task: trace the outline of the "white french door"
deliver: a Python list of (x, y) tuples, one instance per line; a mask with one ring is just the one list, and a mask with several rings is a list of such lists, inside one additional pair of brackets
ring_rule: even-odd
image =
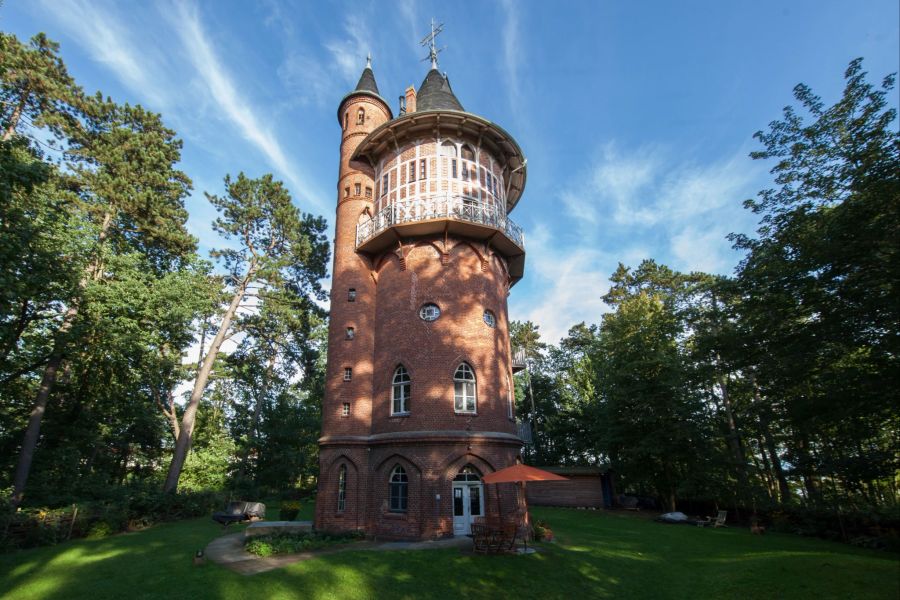
[(479, 483), (454, 483), (452, 492), (453, 508), (453, 524), (455, 536), (462, 536), (471, 534), (471, 525), (474, 518), (484, 515), (484, 503), (483, 484)]

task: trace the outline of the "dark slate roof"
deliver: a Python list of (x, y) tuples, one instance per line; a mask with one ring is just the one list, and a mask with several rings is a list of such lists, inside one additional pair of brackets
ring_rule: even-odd
[(367, 66), (363, 71), (356, 87), (354, 91), (358, 92), (361, 91), (365, 91), (372, 92), (377, 95), (380, 95), (374, 75), (374, 74), (371, 68)]
[(416, 95), (416, 112), (432, 110), (454, 110), (464, 112), (464, 109), (452, 91), (449, 80), (436, 69), (431, 69), (426, 76)]

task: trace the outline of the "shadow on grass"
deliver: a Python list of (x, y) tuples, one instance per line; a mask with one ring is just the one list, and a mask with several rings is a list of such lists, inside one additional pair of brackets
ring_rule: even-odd
[(535, 517), (549, 521), (559, 542), (542, 545), (539, 553), (526, 556), (482, 556), (461, 554), (457, 549), (417, 551), (351, 551), (324, 556), (247, 578), (213, 564), (193, 566), (192, 554), (223, 533), (221, 528), (203, 518), (167, 524), (140, 532), (96, 540), (85, 540), (0, 556), (0, 597), (12, 600), (48, 599), (237, 598), (461, 598), (647, 598), (793, 598), (898, 598), (896, 555), (872, 552), (826, 542), (783, 535), (754, 536), (738, 529), (714, 530), (656, 524), (644, 519), (603, 513), (560, 509), (535, 509)]

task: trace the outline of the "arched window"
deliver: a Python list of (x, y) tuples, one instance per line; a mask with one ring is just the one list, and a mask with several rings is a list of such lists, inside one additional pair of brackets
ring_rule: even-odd
[(461, 149), (461, 157), (466, 160), (473, 161), (475, 160), (475, 156), (473, 151), (469, 145), (463, 145)]
[(392, 405), (391, 414), (405, 414), (409, 412), (410, 408), (411, 384), (411, 379), (407, 371), (403, 365), (399, 365), (394, 372), (392, 383)]
[(338, 511), (344, 511), (345, 507), (346, 489), (346, 478), (347, 470), (346, 465), (341, 465), (339, 472), (338, 487)]
[(456, 412), (469, 412), (474, 413), (476, 410), (476, 379), (474, 371), (469, 364), (463, 362), (458, 367), (454, 375), (454, 407)]
[(441, 144), (440, 151), (441, 156), (448, 156), (453, 157), (457, 156), (457, 150), (456, 146), (453, 142), (449, 141), (445, 141)]
[(401, 466), (396, 465), (391, 474), (389, 486), (389, 508), (391, 512), (406, 512), (408, 508), (408, 480), (406, 472)]
[(469, 464), (462, 469), (460, 471), (454, 479), (454, 481), (461, 482), (477, 482), (481, 481), (481, 477), (479, 471)]
[(363, 125), (365, 120), (365, 111), (362, 107), (358, 110), (357, 117), (357, 125)]

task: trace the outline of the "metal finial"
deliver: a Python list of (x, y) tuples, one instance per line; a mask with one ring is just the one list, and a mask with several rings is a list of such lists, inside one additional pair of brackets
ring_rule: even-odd
[(370, 68), (371, 70), (371, 54), (370, 51), (367, 55), (367, 61), (366, 68)]
[(437, 58), (438, 54), (446, 48), (436, 48), (436, 38), (443, 30), (443, 23), (436, 25), (433, 17), (431, 20), (431, 33), (424, 38), (420, 43), (420, 45), (429, 47), (429, 56), (422, 60), (431, 60), (431, 69), (437, 69), (438, 63)]

